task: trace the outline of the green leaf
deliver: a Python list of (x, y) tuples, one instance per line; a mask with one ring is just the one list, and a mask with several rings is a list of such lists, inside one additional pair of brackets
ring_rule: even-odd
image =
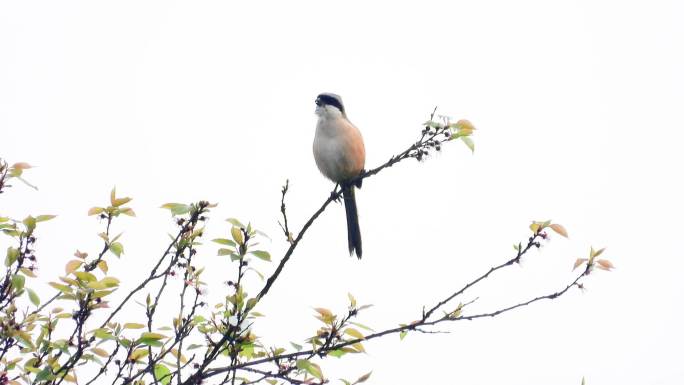
[(331, 351), (327, 354), (334, 357), (339, 358), (344, 355), (348, 353), (342, 350), (338, 349), (336, 350)]
[(348, 297), (350, 301), (350, 306), (353, 308), (355, 308), (357, 304), (357, 302), (354, 296), (350, 293), (348, 293)]
[(146, 357), (149, 353), (149, 351), (145, 348), (139, 348), (141, 349), (137, 349), (130, 354), (129, 359), (132, 361), (136, 361), (140, 359), (141, 358)]
[(138, 344), (143, 345), (157, 347), (159, 347), (163, 345), (161, 342), (155, 339), (149, 338), (140, 338), (137, 342)]
[(100, 339), (107, 340), (116, 338), (105, 328), (101, 328), (99, 329), (94, 330), (94, 336)]
[(50, 220), (56, 217), (56, 215), (40, 215), (35, 218), (36, 222), (41, 222)]
[(596, 251), (595, 252), (593, 248), (591, 250), (591, 256), (593, 257), (597, 257), (601, 255), (605, 250), (605, 248), (602, 248)]
[(117, 242), (112, 242), (109, 247), (112, 252), (113, 253), (118, 257), (120, 258), (120, 256), (123, 252), (123, 246), (121, 243)]
[(151, 339), (158, 340), (165, 338), (166, 338), (166, 336), (162, 334), (151, 332), (144, 332), (146, 333), (142, 333), (141, 338), (147, 338)]
[(122, 208), (121, 210), (120, 208), (120, 212), (125, 215), (133, 217), (137, 216), (136, 215), (132, 208)]
[(255, 250), (257, 251), (251, 251), (250, 253), (259, 258), (266, 261), (271, 261), (271, 257), (269, 253), (265, 251), (259, 250)]
[(171, 379), (171, 371), (165, 366), (161, 364), (156, 364), (154, 367), (154, 377), (163, 385), (167, 385), (170, 383)]
[(95, 354), (101, 357), (105, 358), (109, 357), (109, 353), (105, 350), (104, 349), (95, 347), (90, 350)]
[(10, 266), (16, 261), (20, 254), (20, 253), (19, 249), (12, 247), (8, 247), (5, 262), (5, 266), (9, 267)]
[(358, 329), (350, 328), (349, 327), (344, 330), (344, 333), (353, 337), (357, 339), (363, 339), (365, 338), (362, 333), (357, 330)]
[(400, 340), (403, 340), (407, 334), (408, 332), (405, 330), (399, 333)]
[(461, 140), (466, 144), (471, 151), (472, 152), (474, 153), (474, 149), (475, 147), (474, 143), (470, 137), (466, 136), (460, 136)]
[(234, 253), (232, 250), (224, 248), (220, 248), (218, 251), (218, 255), (221, 256), (230, 255)]
[(229, 218), (225, 220), (237, 227), (241, 228), (245, 228), (245, 226), (238, 220), (234, 218)]
[(172, 215), (182, 215), (187, 213), (191, 211), (191, 206), (185, 204), (177, 203), (166, 203), (161, 206), (161, 208), (169, 209), (171, 211)]
[(104, 208), (100, 207), (93, 207), (88, 210), (88, 214), (89, 216), (96, 215), (100, 214), (104, 212)]
[(73, 273), (76, 277), (82, 281), (88, 282), (92, 282), (97, 281), (97, 279), (94, 274), (88, 272), (82, 271), (77, 271)]
[(348, 323), (350, 323), (356, 326), (366, 330), (369, 331), (373, 332), (375, 330), (363, 324), (356, 322), (351, 321)]
[(112, 206), (117, 207), (119, 207), (131, 201), (133, 199), (129, 197), (124, 197), (126, 198), (119, 198), (115, 199), (112, 203)]
[(16, 274), (12, 276), (11, 280), (11, 284), (15, 291), (19, 291), (23, 289), (25, 284), (25, 277), (22, 275)]
[(51, 377), (55, 377), (52, 375), (52, 371), (50, 367), (51, 366), (47, 366), (41, 370), (36, 376), (34, 382), (39, 382), (44, 381), (50, 378)]
[(99, 282), (107, 288), (118, 287), (120, 282), (117, 278), (113, 277), (106, 277), (99, 281)]
[(136, 323), (126, 323), (123, 325), (123, 329), (142, 329), (146, 326), (144, 324)]
[(36, 219), (30, 215), (26, 217), (22, 222), (26, 227), (27, 228), (27, 232), (30, 233), (35, 229), (36, 225)]
[(104, 260), (100, 260), (97, 265), (97, 266), (102, 272), (106, 274), (108, 271), (108, 265), (106, 261)]
[(297, 344), (293, 342), (290, 342), (291, 345), (298, 351), (300, 351), (302, 349), (302, 345)]
[(319, 379), (322, 379), (322, 373), (320, 367), (316, 364), (310, 362), (310, 361), (303, 359), (301, 359), (296, 361), (296, 367), (299, 369), (304, 370), (313, 376)]
[(236, 244), (231, 240), (222, 238), (212, 239), (213, 242), (218, 243), (224, 245), (231, 246), (235, 246)]
[(70, 294), (73, 292), (72, 288), (66, 285), (61, 284), (54, 282), (49, 282), (49, 285), (65, 294)]
[(35, 306), (39, 306), (40, 304), (40, 300), (38, 296), (35, 292), (35, 291), (29, 288), (27, 288), (27, 292), (30, 300)]
[(256, 306), (257, 302), (257, 298), (251, 298), (247, 301), (245, 310), (247, 311), (252, 309)]
[(236, 243), (242, 245), (244, 241), (243, 237), (242, 232), (239, 227), (232, 227), (231, 230), (231, 234)]

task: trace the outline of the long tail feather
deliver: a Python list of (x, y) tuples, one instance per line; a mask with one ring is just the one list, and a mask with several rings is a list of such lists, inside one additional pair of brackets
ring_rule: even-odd
[(353, 186), (348, 186), (343, 192), (347, 223), (348, 237), (348, 244), (350, 255), (355, 252), (358, 258), (361, 259), (362, 253), (362, 246), (360, 229), (359, 225), (357, 208)]

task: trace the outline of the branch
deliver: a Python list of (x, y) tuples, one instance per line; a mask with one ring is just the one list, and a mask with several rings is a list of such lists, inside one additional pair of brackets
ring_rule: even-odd
[[(312, 349), (274, 356), (264, 358), (226, 367), (209, 369), (200, 379), (206, 379), (230, 371), (239, 370), (270, 362), (287, 360), (305, 357), (309, 358), (318, 355), (323, 357), (329, 352), (362, 342), (393, 334), (411, 331), (417, 331), (425, 333), (430, 331), (421, 328), (436, 325), (445, 322), (453, 321), (470, 320), (487, 317), (494, 317), (521, 307), (526, 306), (545, 299), (556, 299), (564, 294), (573, 286), (580, 286), (581, 278), (589, 274), (591, 268), (589, 264), (579, 275), (562, 289), (546, 295), (540, 296), (491, 312), (471, 315), (457, 316), (446, 315), (440, 318), (430, 321), (425, 315), (419, 320), (409, 324), (370, 334), (362, 338), (344, 341), (335, 344), (325, 345), (318, 349)], [(528, 248), (527, 248), (515, 258), (491, 269), (445, 300), (441, 302), (426, 314), (433, 312), (454, 297), (488, 276), (491, 272), (507, 266), (511, 266)]]
[(519, 263), (522, 256), (524, 255), (534, 246), (538, 247), (539, 244), (536, 239), (540, 236), (542, 230), (538, 230), (533, 236), (528, 239), (528, 243), (524, 249), (518, 251), (517, 255), (511, 259), (497, 266), (493, 267), (483, 275), (468, 283), (461, 289), (438, 303), (422, 316), (422, 320), (425, 321), (437, 310), (450, 301), (463, 293), (469, 288), (480, 282), (494, 272), (515, 263)]

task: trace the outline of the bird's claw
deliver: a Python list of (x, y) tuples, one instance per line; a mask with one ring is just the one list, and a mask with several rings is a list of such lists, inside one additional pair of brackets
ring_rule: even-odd
[(334, 202), (339, 203), (340, 201), (340, 193), (337, 192), (337, 187), (336, 189), (332, 191), (330, 197)]

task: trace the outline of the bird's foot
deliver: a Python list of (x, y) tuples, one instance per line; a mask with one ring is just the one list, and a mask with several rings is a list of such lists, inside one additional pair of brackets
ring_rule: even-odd
[(338, 182), (335, 187), (331, 192), (330, 197), (334, 202), (340, 202), (340, 200), (341, 192), (338, 192), (338, 187), (339, 189), (340, 185)]

